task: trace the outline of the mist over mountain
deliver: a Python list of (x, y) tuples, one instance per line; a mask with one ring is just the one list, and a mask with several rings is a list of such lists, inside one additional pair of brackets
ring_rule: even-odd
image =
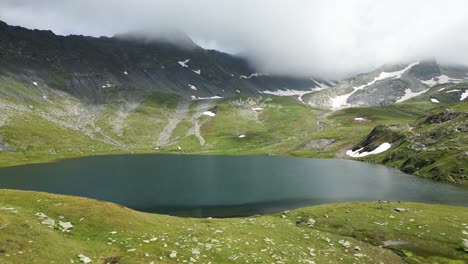
[(103, 35), (110, 36), (124, 32), (144, 32), (150, 39), (164, 32), (183, 32), (199, 44), (240, 54), (248, 59), (258, 72), (306, 77), (317, 76), (334, 79), (352, 76), (357, 73), (370, 71), (386, 63), (405, 63), (433, 57), (443, 64), (468, 64), (468, 53), (462, 52), (468, 45), (468, 17), (466, 13), (468, 2), (461, 0), (435, 1), (372, 1), (368, 0), (346, 1), (245, 1), (224, 1), (202, 0), (190, 5), (187, 1), (152, 1), (146, 0), (126, 1), (122, 0), (112, 1), (59, 1), (6, 0), (0, 2), (0, 19), (10, 24), (24, 26), (30, 28), (49, 29), (58, 34), (79, 34), (97, 36)]

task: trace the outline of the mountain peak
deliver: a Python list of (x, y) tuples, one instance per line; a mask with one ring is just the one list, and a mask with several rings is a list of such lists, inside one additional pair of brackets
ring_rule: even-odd
[(189, 50), (199, 48), (188, 35), (180, 31), (174, 30), (172, 31), (168, 31), (156, 33), (149, 33), (141, 31), (130, 31), (126, 33), (118, 34), (114, 35), (113, 38), (119, 39), (136, 41), (140, 42), (149, 43), (166, 43), (175, 45), (181, 48)]

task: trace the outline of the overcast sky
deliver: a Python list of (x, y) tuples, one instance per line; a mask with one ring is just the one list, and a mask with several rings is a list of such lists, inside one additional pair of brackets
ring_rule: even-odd
[(207, 48), (214, 48), (233, 53), (242, 53), (261, 72), (335, 78), (372, 69), (385, 63), (412, 61), (422, 58), (433, 57), (445, 63), (468, 64), (468, 0), (325, 0), (321, 1), (307, 0), (191, 0), (45, 0), (0, 0), (0, 19), (10, 24), (41, 29), (50, 29), (58, 34), (108, 35), (131, 31), (142, 31), (154, 34), (163, 31), (179, 30), (186, 33), (199, 44)]

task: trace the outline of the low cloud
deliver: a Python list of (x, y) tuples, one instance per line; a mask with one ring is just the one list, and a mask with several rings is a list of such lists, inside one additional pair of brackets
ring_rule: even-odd
[(396, 0), (350, 0), (346, 1), (332, 0), (323, 1), (303, 0), (280, 1), (268, 0), (199, 0), (195, 1), (183, 0), (160, 1), (156, 0), (76, 0), (72, 1), (52, 0), (2, 0), (0, 4), (0, 19), (11, 24), (40, 29), (50, 29), (59, 34), (107, 35), (135, 31), (157, 36), (164, 32), (174, 31), (185, 32), (197, 43), (207, 48), (214, 48), (245, 56), (260, 72), (301, 76), (320, 76), (330, 78), (338, 78), (373, 69), (385, 63), (404, 62), (427, 58), (435, 58), (444, 63), (468, 65), (468, 14), (468, 0), (414, 0), (410, 1)]

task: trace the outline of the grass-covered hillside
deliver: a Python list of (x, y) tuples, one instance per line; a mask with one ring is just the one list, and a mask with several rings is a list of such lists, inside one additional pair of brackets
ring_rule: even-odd
[[(391, 143), (393, 148), (383, 153), (366, 157), (362, 159), (395, 167), (409, 173), (440, 180), (466, 184), (466, 157), (467, 117), (467, 102), (458, 102), (436, 95), (423, 95), (402, 103), (387, 106), (373, 107), (347, 108), (337, 111), (313, 108), (293, 98), (262, 94), (255, 96), (240, 95), (235, 97), (193, 100), (173, 94), (142, 90), (124, 86), (108, 87), (103, 104), (88, 103), (64, 92), (60, 92), (45, 85), (27, 84), (11, 76), (0, 78), (0, 110), (0, 167), (36, 162), (45, 162), (64, 158), (103, 154), (136, 153), (169, 153), (290, 155), (303, 157), (334, 158), (351, 158), (345, 154), (347, 150), (356, 149), (363, 142), (371, 143), (364, 146), (370, 150), (385, 142)], [(380, 128), (377, 138), (368, 141), (369, 134), (375, 127)], [(440, 100), (449, 100), (441, 104), (432, 103), (428, 96), (439, 96)]]
[(278, 214), (241, 218), (219, 219), (205, 218), (201, 219), (183, 218), (136, 212), (118, 205), (81, 198), (34, 192), (0, 190), (0, 263), (94, 263), (310, 263), (464, 263), (468, 260), (463, 239), (468, 239), (468, 212), (467, 208), (409, 203), (382, 203), (374, 202), (327, 205), (294, 210)]

